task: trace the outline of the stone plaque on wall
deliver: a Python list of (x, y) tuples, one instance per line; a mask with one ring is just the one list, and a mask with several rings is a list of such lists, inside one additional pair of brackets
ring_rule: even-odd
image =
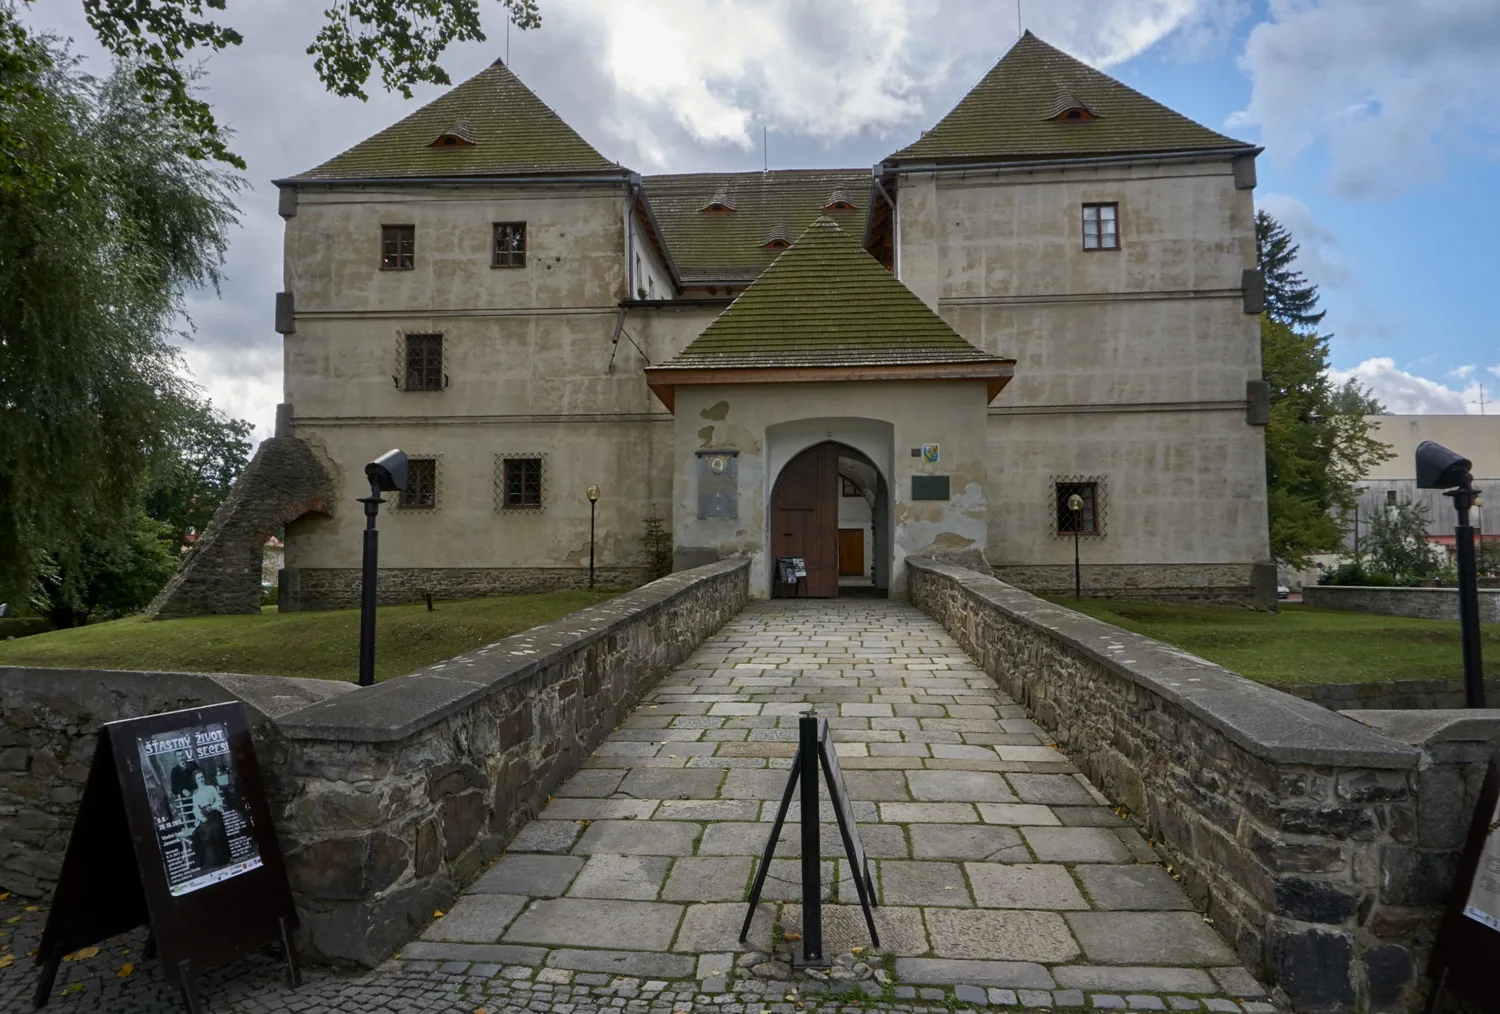
[(737, 451), (698, 451), (697, 459), (698, 518), (702, 519), (713, 518), (736, 518), (738, 513), (737, 468)]

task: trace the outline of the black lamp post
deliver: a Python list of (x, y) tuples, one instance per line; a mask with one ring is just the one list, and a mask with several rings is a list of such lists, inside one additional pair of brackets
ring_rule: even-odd
[(1478, 490), (1472, 486), (1471, 461), (1432, 441), (1423, 441), (1415, 451), (1417, 484), (1419, 488), (1445, 490), (1444, 495), (1452, 498), (1457, 517), (1455, 532), (1455, 551), (1458, 574), (1458, 592), (1466, 702), (1469, 708), (1485, 707), (1478, 610), (1477, 575), (1473, 529), (1469, 520), (1470, 507), (1479, 505)]
[(1072, 525), (1074, 537), (1075, 553), (1075, 601), (1081, 600), (1081, 574), (1079, 552), (1079, 542), (1084, 501), (1080, 494), (1075, 493), (1069, 495), (1066, 504), (1072, 516)]
[(358, 500), (365, 505), (366, 527), (364, 533), (360, 637), (359, 686), (371, 686), (374, 682), (374, 655), (378, 537), (376, 519), (379, 505), (385, 502), (380, 495), (383, 491), (405, 491), (408, 479), (408, 457), (398, 449), (392, 449), (365, 466), (365, 472), (370, 484), (370, 496)]
[(587, 487), (586, 494), (591, 506), (590, 513), (590, 537), (589, 588), (593, 589), (595, 585), (595, 521), (596, 505), (601, 495), (600, 487), (595, 483)]

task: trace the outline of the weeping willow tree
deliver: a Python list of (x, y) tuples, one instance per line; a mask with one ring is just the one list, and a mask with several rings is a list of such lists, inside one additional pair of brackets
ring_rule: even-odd
[(123, 65), (104, 81), (87, 75), (56, 39), (30, 36), (6, 7), (0, 7), (0, 363), (0, 601), (26, 597), (39, 574), (77, 564), (87, 545), (133, 526), (143, 485), (170, 445), (174, 426), (196, 406), (195, 391), (185, 379), (176, 345), (185, 337), (184, 293), (199, 286), (217, 287), (240, 178), (193, 154), (202, 149), (193, 129), (162, 113), (144, 98), (133, 66)]

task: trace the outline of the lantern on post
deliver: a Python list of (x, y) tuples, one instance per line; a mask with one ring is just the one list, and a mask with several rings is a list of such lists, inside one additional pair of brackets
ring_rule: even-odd
[(375, 525), (378, 508), (383, 502), (381, 492), (404, 492), (408, 484), (408, 458), (400, 449), (392, 449), (365, 466), (365, 473), (370, 485), (370, 496), (358, 500), (365, 505), (366, 526), (363, 541), (359, 667), (358, 686), (371, 686), (374, 682), (374, 656), (378, 536)]
[(1458, 577), (1458, 599), (1463, 669), (1467, 707), (1485, 708), (1478, 607), (1477, 570), (1473, 527), (1470, 522), (1470, 509), (1481, 504), (1478, 489), (1473, 486), (1472, 465), (1470, 460), (1433, 441), (1422, 441), (1415, 450), (1417, 488), (1443, 490), (1443, 495), (1451, 498), (1457, 515), (1455, 531), (1455, 552)]
[(601, 495), (600, 487), (596, 484), (592, 484), (587, 487), (586, 494), (587, 498), (590, 503), (590, 537), (589, 580), (588, 587), (592, 590), (595, 586), (595, 529), (596, 505)]
[(1075, 554), (1075, 601), (1081, 599), (1081, 575), (1079, 549), (1079, 541), (1084, 503), (1082, 496), (1075, 491), (1067, 497), (1066, 505), (1072, 517), (1072, 528), (1074, 536)]

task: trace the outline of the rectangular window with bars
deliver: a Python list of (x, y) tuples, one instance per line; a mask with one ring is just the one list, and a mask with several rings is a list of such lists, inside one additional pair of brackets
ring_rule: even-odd
[[(1083, 535), (1099, 535), (1098, 498), (1097, 484), (1093, 482), (1060, 482), (1055, 484), (1056, 533), (1070, 535), (1076, 532)], [(1080, 500), (1080, 509), (1073, 509), (1071, 498), (1076, 495)]]
[(543, 459), (539, 457), (507, 457), (502, 461), (503, 476), (502, 506), (511, 509), (541, 508), (542, 504)]
[(439, 333), (404, 334), (404, 374), (403, 389), (409, 391), (440, 391), (446, 387), (443, 358), (443, 335)]
[(437, 458), (408, 458), (408, 487), (400, 493), (399, 507), (403, 509), (434, 509), (437, 504)]
[(494, 223), (493, 228), (493, 253), (492, 266), (499, 268), (521, 268), (525, 266), (526, 250), (526, 226), (524, 222)]
[(1118, 229), (1118, 203), (1089, 203), (1083, 205), (1083, 249), (1088, 250), (1102, 250), (1119, 249), (1120, 245)]
[(382, 258), (381, 265), (382, 269), (395, 270), (411, 270), (414, 266), (414, 225), (388, 225), (382, 227), (381, 234)]

